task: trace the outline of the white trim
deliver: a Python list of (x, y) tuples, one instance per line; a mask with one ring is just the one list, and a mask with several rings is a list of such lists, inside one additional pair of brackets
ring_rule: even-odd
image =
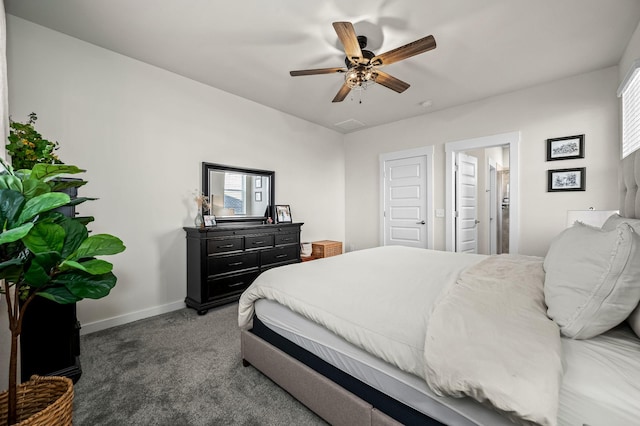
[(445, 152), (446, 156), (445, 165), (446, 170), (445, 189), (445, 227), (446, 241), (445, 250), (454, 252), (455, 202), (453, 194), (453, 184), (455, 177), (455, 153), (460, 151), (509, 145), (510, 193), (510, 214), (509, 253), (518, 253), (520, 228), (519, 221), (519, 144), (521, 137), (520, 132), (511, 132), (496, 135), (450, 142), (445, 144)]
[(83, 335), (92, 333), (113, 327), (122, 325), (139, 320), (178, 310), (186, 307), (184, 300), (182, 300), (154, 307), (102, 320), (96, 321), (81, 325), (81, 329), (80, 334)]
[(640, 68), (640, 59), (636, 59), (631, 65), (624, 78), (620, 84), (618, 89), (617, 92), (617, 97), (621, 97), (624, 91), (627, 87), (637, 69)]
[(384, 208), (384, 189), (385, 181), (384, 176), (385, 166), (385, 162), (388, 161), (421, 156), (426, 156), (427, 167), (426, 174), (427, 219), (427, 249), (433, 249), (434, 245), (434, 218), (433, 197), (434, 175), (433, 166), (434, 148), (432, 145), (418, 148), (388, 153), (379, 154), (379, 183), (380, 187), (379, 198), (379, 245), (384, 247)]

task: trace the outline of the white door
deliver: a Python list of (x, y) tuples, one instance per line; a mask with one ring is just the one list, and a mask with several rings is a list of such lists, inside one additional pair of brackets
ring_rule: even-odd
[(418, 156), (384, 161), (384, 210), (383, 241), (384, 245), (401, 245), (422, 248), (428, 248), (427, 221), (429, 217), (427, 207), (427, 192), (428, 178), (427, 167), (428, 163), (426, 154)]
[(456, 252), (477, 253), (477, 227), (478, 223), (477, 216), (477, 158), (458, 152), (456, 164)]

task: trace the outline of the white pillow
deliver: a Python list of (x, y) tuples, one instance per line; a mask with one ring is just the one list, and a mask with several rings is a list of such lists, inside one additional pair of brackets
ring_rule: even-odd
[(566, 229), (553, 240), (544, 261), (545, 277), (545, 301), (548, 307), (547, 313), (559, 326), (563, 335), (577, 339), (587, 339), (598, 335), (614, 327), (626, 319), (640, 301), (640, 238), (627, 223), (621, 223), (612, 231), (605, 231), (577, 222), (573, 227)]
[(609, 217), (602, 226), (602, 230), (606, 231), (610, 231), (615, 229), (620, 223), (627, 223), (633, 228), (636, 233), (640, 235), (640, 219), (636, 219), (626, 218), (623, 217), (618, 214), (614, 214)]
[[(623, 217), (618, 214), (613, 214), (608, 218), (602, 226), (603, 230), (607, 231), (615, 229), (618, 224), (623, 223), (628, 223), (634, 230), (636, 234), (640, 235), (640, 219), (635, 219), (627, 218)], [(628, 322), (631, 326), (635, 333), (640, 337), (640, 305), (638, 305), (628, 318)]]
[(640, 303), (628, 318), (627, 320), (631, 327), (639, 338), (640, 336)]

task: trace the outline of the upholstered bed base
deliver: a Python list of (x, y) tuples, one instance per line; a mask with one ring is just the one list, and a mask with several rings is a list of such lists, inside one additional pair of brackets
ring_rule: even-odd
[(242, 331), (241, 338), (242, 359), (245, 366), (250, 364), (264, 374), (310, 409), (332, 425), (399, 425), (403, 424), (440, 425), (442, 424), (372, 388), (338, 369), (265, 327), (258, 319), (254, 317), (254, 328), (249, 331)]

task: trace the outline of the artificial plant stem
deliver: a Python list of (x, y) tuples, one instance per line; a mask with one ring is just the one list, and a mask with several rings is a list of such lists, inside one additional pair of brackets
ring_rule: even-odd
[(8, 404), (8, 411), (7, 424), (11, 425), (16, 423), (17, 411), (17, 355), (18, 333), (19, 335), (15, 308), (12, 301), (9, 283), (4, 279), (4, 290), (6, 303), (9, 316), (9, 326), (11, 333), (11, 345), (10, 352), (9, 375)]

